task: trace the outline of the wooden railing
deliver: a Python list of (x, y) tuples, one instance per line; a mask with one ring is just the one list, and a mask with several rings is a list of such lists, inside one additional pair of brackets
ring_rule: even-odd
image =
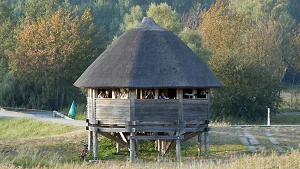
[(191, 121), (200, 121), (209, 119), (209, 107), (208, 100), (192, 99), (184, 99), (182, 103), (182, 108), (183, 110), (182, 117), (179, 117), (179, 100), (175, 100), (171, 99), (167, 100), (159, 99), (135, 99), (135, 111), (134, 117), (130, 117), (130, 100), (126, 99), (95, 99), (95, 114), (96, 115), (92, 116), (92, 99), (88, 97), (88, 103), (87, 107), (88, 111), (88, 118), (91, 119), (94, 117), (96, 121), (111, 123), (124, 123), (124, 125), (126, 121), (168, 121), (172, 122), (181, 119), (188, 122)]

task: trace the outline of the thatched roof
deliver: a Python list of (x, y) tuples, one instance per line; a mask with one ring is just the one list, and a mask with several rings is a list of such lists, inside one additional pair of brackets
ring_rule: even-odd
[(118, 38), (118, 40), (111, 45), (91, 64), (77, 80), (74, 85), (78, 87), (97, 88), (111, 87), (120, 88), (124, 87), (133, 88), (168, 88), (181, 88), (200, 87), (209, 88), (223, 86), (204, 62), (172, 32), (165, 29), (156, 24), (152, 18), (145, 17), (139, 26), (127, 31)]

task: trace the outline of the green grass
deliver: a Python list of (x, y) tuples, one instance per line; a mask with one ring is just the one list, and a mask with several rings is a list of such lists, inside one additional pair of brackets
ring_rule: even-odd
[(273, 125), (277, 124), (275, 125), (300, 125), (300, 115), (286, 115), (276, 114), (278, 115), (271, 116), (270, 121), (271, 124)]
[[(78, 128), (74, 131), (73, 127), (52, 123), (48, 123), (26, 118), (16, 119), (18, 118), (8, 118), (0, 117), (0, 136), (2, 139), (0, 142), (0, 168), (8, 168), (7, 166), (13, 166), (9, 168), (19, 168), (17, 167), (27, 168), (119, 168), (147, 168), (223, 168), (219, 166), (231, 169), (235, 165), (244, 168), (240, 163), (248, 164), (250, 168), (259, 168), (272, 167), (272, 163), (260, 164), (255, 162), (255, 167), (252, 166), (251, 160), (265, 160), (269, 158), (277, 159), (273, 167), (277, 167), (290, 162), (278, 163), (282, 158), (288, 160), (288, 157), (294, 158), (294, 156), (299, 155), (298, 151), (294, 154), (287, 154), (283, 156), (268, 153), (269, 156), (251, 154), (246, 146), (242, 145), (236, 132), (237, 128), (233, 128), (228, 124), (217, 124), (215, 123), (211, 125), (212, 129), (209, 133), (209, 156), (205, 157), (205, 149), (203, 144), (201, 158), (198, 158), (197, 143), (197, 136), (181, 144), (181, 151), (183, 163), (178, 167), (176, 163), (172, 163), (169, 161), (176, 161), (176, 155), (175, 148), (171, 149), (163, 158), (170, 162), (162, 163), (157, 163), (153, 162), (158, 158), (158, 151), (154, 149), (154, 141), (139, 141), (139, 153), (138, 158), (144, 160), (144, 163), (134, 164), (128, 163), (129, 157), (129, 152), (127, 148), (121, 146), (121, 152), (116, 153), (116, 143), (103, 137), (99, 137), (99, 153), (98, 158), (104, 161), (97, 164), (89, 164), (79, 161), (79, 153), (82, 147), (83, 141), (86, 141), (88, 132), (82, 128)], [(297, 149), (297, 147), (300, 133), (297, 128), (276, 128), (276, 132), (282, 134), (282, 140), (278, 140), (281, 146), (287, 144)], [(268, 148), (269, 141), (263, 138), (263, 134), (260, 128), (253, 128), (249, 131), (259, 140), (261, 144)], [(19, 132), (18, 136), (12, 137), (1, 132), (4, 130), (12, 133)], [(41, 130), (37, 135), (28, 134), (28, 129), (32, 134), (32, 129)], [(63, 129), (63, 130), (52, 132), (54, 128)], [(86, 159), (93, 159), (89, 155)], [(226, 167), (226, 161), (228, 166)]]
[(14, 118), (0, 117), (0, 140), (7, 139), (29, 138), (31, 138), (45, 136), (49, 136), (56, 135), (69, 132), (74, 128), (71, 126), (56, 124), (57, 123), (44, 122), (29, 118)]

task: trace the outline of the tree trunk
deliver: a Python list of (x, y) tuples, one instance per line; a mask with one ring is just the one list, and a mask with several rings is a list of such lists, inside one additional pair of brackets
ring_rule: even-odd
[(58, 108), (62, 108), (64, 105), (64, 99), (65, 95), (64, 88), (60, 89), (62, 90), (60, 97), (60, 107)]
[(59, 96), (59, 77), (58, 76), (55, 78), (56, 80), (55, 92), (54, 99), (54, 104), (55, 102), (54, 106), (55, 110), (60, 110), (57, 108), (59, 108), (58, 104)]

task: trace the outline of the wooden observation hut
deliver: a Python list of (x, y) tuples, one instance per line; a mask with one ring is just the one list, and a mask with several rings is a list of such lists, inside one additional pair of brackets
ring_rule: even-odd
[[(94, 61), (77, 80), (74, 85), (78, 87), (87, 88), (87, 109), (88, 115), (87, 119), (89, 134), (88, 142), (89, 150), (93, 150), (94, 159), (98, 159), (98, 136), (99, 134), (114, 141), (119, 145), (127, 147), (130, 151), (130, 160), (133, 162), (138, 151), (137, 140), (155, 140), (157, 144), (158, 150), (161, 154), (167, 153), (171, 148), (176, 147), (177, 159), (179, 162), (181, 157), (180, 143), (185, 141), (193, 137), (198, 136), (199, 153), (201, 153), (202, 135), (204, 135), (205, 149), (206, 155), (208, 155), (209, 142), (208, 137), (209, 125), (209, 103), (210, 89), (223, 86), (204, 62), (172, 32), (161, 27), (155, 23), (153, 19), (149, 17), (145, 17), (139, 26), (125, 32)], [(122, 94), (125, 90), (128, 91), (127, 97), (119, 98), (119, 90)], [(159, 99), (163, 92), (170, 99)], [(109, 92), (107, 99), (99, 92)], [(152, 92), (151, 99), (147, 99)]]

